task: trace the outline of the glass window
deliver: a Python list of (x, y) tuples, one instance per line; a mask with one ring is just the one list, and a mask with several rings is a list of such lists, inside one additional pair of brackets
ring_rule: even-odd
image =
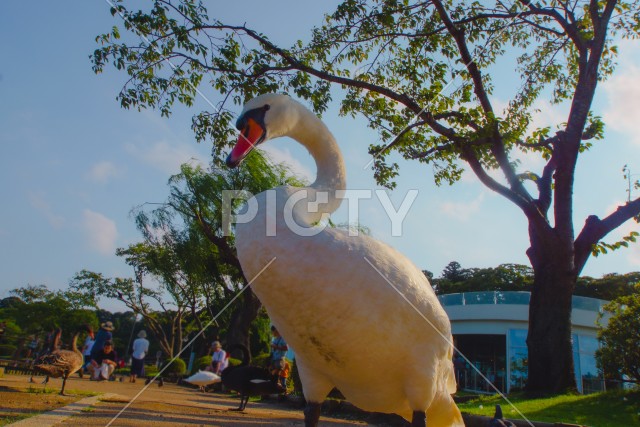
[(595, 353), (599, 345), (597, 338), (591, 336), (581, 335), (573, 335), (574, 353), (574, 360), (576, 379), (578, 386), (578, 390), (582, 393), (587, 394), (604, 390), (604, 383), (601, 372), (598, 368)]
[(596, 299), (592, 298), (577, 296), (572, 296), (572, 309), (578, 309), (597, 312), (600, 310), (601, 300)]
[(465, 305), (477, 304), (495, 304), (495, 292), (469, 292), (464, 293)]
[(520, 292), (510, 291), (508, 292), (498, 292), (496, 296), (497, 304), (503, 304), (524, 305), (528, 305), (530, 301), (530, 292)]
[(526, 344), (527, 330), (515, 329), (511, 329), (509, 332), (509, 368), (510, 372), (509, 385), (509, 390), (512, 391), (524, 388), (526, 382), (528, 371), (528, 350)]
[(442, 306), (463, 305), (463, 294), (461, 293), (458, 293), (454, 294), (447, 294), (438, 296), (438, 298)]

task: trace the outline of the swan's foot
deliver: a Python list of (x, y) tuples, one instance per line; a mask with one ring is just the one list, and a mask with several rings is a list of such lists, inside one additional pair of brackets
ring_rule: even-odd
[(315, 402), (308, 402), (304, 410), (305, 427), (317, 427), (319, 419), (321, 410), (321, 403)]
[(426, 427), (426, 412), (424, 411), (414, 411), (413, 414), (412, 418), (411, 427)]

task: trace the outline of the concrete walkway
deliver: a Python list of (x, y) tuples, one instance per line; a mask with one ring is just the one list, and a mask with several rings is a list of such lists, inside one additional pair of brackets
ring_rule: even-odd
[(101, 399), (108, 399), (117, 396), (110, 393), (101, 395), (88, 397), (60, 408), (29, 418), (10, 424), (10, 426), (17, 427), (50, 427), (60, 423), (73, 416), (81, 415), (81, 412), (96, 405)]
[[(250, 402), (244, 412), (231, 410), (239, 405), (239, 399), (236, 395), (217, 393), (203, 393), (194, 388), (190, 388), (168, 383), (161, 387), (154, 383), (145, 388), (144, 382), (129, 383), (125, 377), (125, 382), (95, 382), (74, 377), (67, 381), (66, 391), (71, 394), (76, 390), (97, 392), (101, 395), (82, 399), (61, 408), (11, 424), (13, 426), (47, 427), (54, 426), (116, 426), (129, 427), (152, 426), (170, 427), (183, 426), (304, 426), (302, 410), (273, 400)], [(322, 416), (319, 426), (336, 427), (348, 427), (367, 425), (367, 422), (351, 419), (341, 419)], [(0, 385), (13, 388), (27, 388), (34, 385), (28, 383), (28, 376), (7, 375), (0, 379)], [(51, 379), (48, 388), (60, 388), (61, 380)]]

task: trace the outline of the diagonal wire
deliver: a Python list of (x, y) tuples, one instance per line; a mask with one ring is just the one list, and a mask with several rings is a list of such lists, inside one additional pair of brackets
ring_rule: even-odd
[[(397, 135), (392, 139), (390, 143), (373, 155), (372, 157), (363, 168), (363, 170), (368, 168), (375, 160), (380, 155), (388, 149), (393, 144), (396, 137), (404, 132), (415, 123), (422, 113), (424, 113), (429, 106), (429, 102), (427, 105), (419, 111)], [(489, 48), (493, 43), (515, 20), (519, 18), (522, 13), (526, 11), (524, 7), (520, 12), (511, 19), (503, 28), (496, 32), (492, 40), (475, 53), (469, 61), (464, 66), (465, 69)], [(440, 96), (444, 96), (443, 92), (455, 82), (460, 74), (456, 74), (432, 99), (434, 99)]]
[(363, 258), (407, 303), (448, 343), (452, 346), (455, 351), (498, 393), (531, 427), (534, 427), (533, 423), (495, 386), (459, 349), (455, 346), (450, 337), (446, 336), (436, 327), (430, 319), (426, 316), (401, 292), (366, 256)]
[(137, 399), (171, 364), (177, 358), (221, 315), (245, 290), (249, 289), (252, 283), (277, 259), (273, 257), (247, 284), (247, 285), (240, 290), (219, 312), (219, 313), (204, 326), (201, 331), (190, 340), (177, 355), (172, 358), (138, 393), (115, 415), (105, 427), (111, 426), (114, 421), (137, 400)]

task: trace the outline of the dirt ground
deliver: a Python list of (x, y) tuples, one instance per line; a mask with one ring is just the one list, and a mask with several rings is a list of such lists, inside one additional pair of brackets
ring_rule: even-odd
[[(143, 391), (144, 382), (130, 383), (126, 382), (94, 382), (74, 376), (68, 380), (66, 389), (67, 393), (80, 393), (89, 391), (99, 393), (110, 393), (115, 395), (81, 411), (57, 425), (64, 426), (106, 426), (111, 422), (112, 426), (136, 427), (149, 425), (166, 427), (191, 425), (200, 426), (304, 426), (302, 410), (276, 400), (250, 402), (244, 412), (229, 410), (238, 406), (239, 399), (234, 395), (218, 393), (203, 393), (195, 389), (167, 383), (162, 387), (152, 384)], [(29, 377), (17, 375), (5, 375), (0, 381), (0, 425), (11, 421), (21, 414), (51, 410), (66, 405), (87, 396), (62, 397), (57, 394), (27, 393), (28, 388), (42, 388), (41, 384), (28, 383)], [(361, 420), (350, 419), (348, 414), (337, 418), (321, 416), (320, 426), (343, 427), (371, 425)], [(61, 385), (61, 380), (51, 379), (48, 388), (58, 391)], [(125, 405), (130, 404), (123, 412)]]

